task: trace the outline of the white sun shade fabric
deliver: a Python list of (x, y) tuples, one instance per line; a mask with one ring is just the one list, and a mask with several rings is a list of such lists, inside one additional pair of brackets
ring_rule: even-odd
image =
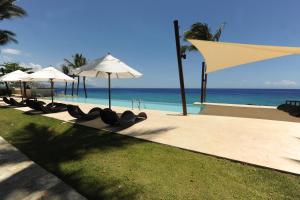
[(20, 70), (16, 70), (16, 71), (3, 75), (5, 76), (0, 77), (0, 81), (3, 82), (15, 82), (22, 81), (24, 79), (29, 77), (29, 74), (26, 73)]
[(54, 82), (72, 82), (76, 81), (74, 79), (70, 77), (58, 70), (53, 67), (49, 67), (45, 68), (29, 75), (29, 78), (24, 79), (27, 81), (50, 81), (52, 80)]
[(242, 44), (236, 43), (216, 42), (200, 40), (195, 40), (189, 39), (188, 41), (194, 45), (199, 51), (203, 55), (206, 65), (206, 72), (208, 73), (220, 70), (227, 68), (249, 63), (280, 57), (290, 55), (296, 54), (300, 54), (300, 48), (296, 47), (267, 46), (261, 45)]
[(111, 78), (137, 78), (142, 76), (143, 75), (139, 72), (133, 69), (118, 59), (109, 54), (101, 58), (95, 60), (73, 71), (74, 74), (79, 74), (80, 76), (93, 77), (108, 78), (108, 73), (110, 73)]

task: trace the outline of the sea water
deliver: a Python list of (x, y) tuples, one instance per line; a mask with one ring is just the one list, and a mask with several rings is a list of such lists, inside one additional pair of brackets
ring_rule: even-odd
[[(112, 106), (121, 106), (131, 108), (132, 106), (136, 109), (139, 105), (141, 109), (149, 109), (180, 112), (182, 111), (181, 102), (180, 89), (136, 88), (112, 88)], [(271, 106), (277, 106), (283, 103), (287, 100), (300, 100), (300, 89), (208, 89), (206, 102), (217, 103), (242, 104), (247, 104)], [(67, 96), (61, 96), (64, 92), (64, 88), (56, 89), (56, 99), (72, 102), (78, 102), (108, 105), (108, 92), (106, 88), (91, 88), (87, 89), (87, 94), (88, 98), (84, 98), (84, 89), (79, 89), (79, 96), (74, 95), (72, 98), (70, 88), (67, 92)], [(198, 113), (201, 111), (201, 107), (197, 105), (193, 105), (194, 102), (200, 101), (201, 89), (186, 89), (186, 94), (187, 108), (189, 113)], [(76, 88), (73, 93), (76, 94)]]

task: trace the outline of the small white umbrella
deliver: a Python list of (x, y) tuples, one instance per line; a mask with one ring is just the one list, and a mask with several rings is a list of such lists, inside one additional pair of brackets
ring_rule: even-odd
[(29, 77), (29, 74), (26, 73), (20, 70), (16, 70), (16, 71), (9, 73), (5, 75), (0, 78), (0, 81), (5, 82), (20, 82), (20, 86), (22, 98), (23, 99), (22, 87), (22, 83), (23, 79), (25, 79)]
[(142, 76), (143, 75), (139, 72), (133, 69), (123, 62), (109, 54), (107, 54), (107, 55), (101, 58), (95, 60), (73, 71), (74, 74), (79, 74), (80, 76), (93, 77), (108, 78), (108, 86), (109, 104), (109, 108), (111, 108), (111, 78), (137, 78)]
[(29, 81), (36, 81), (34, 82), (43, 81), (49, 81), (51, 84), (51, 92), (52, 102), (53, 104), (53, 100), (54, 92), (53, 93), (54, 82), (74, 82), (75, 80), (53, 67), (48, 67), (31, 74), (30, 74), (29, 78), (24, 79), (24, 80)]
[(29, 77), (29, 74), (26, 73), (20, 70), (16, 70), (16, 71), (3, 75), (5, 76), (0, 77), (0, 81), (5, 82), (15, 82), (22, 81), (24, 79)]

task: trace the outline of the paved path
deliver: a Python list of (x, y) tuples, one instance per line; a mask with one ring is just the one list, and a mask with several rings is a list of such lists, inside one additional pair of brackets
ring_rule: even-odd
[(8, 143), (0, 136), (0, 200), (39, 200), (43, 199), (52, 200), (52, 199), (59, 200), (84, 200), (85, 198), (78, 193), (59, 179), (45, 170), (35, 163), (29, 160), (25, 155), (20, 152), (14, 147)]

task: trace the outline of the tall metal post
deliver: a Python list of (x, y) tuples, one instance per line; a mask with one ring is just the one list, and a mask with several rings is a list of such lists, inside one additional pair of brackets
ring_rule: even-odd
[(202, 104), (205, 100), (204, 101), (205, 89), (205, 73), (206, 69), (205, 62), (202, 62), (202, 69), (201, 84), (201, 98), (200, 100)]
[[(204, 94), (204, 102), (206, 102), (207, 90), (207, 76), (208, 76), (206, 72), (205, 75), (205, 81)], [(205, 68), (206, 70), (206, 67)]]
[(178, 20), (174, 20), (174, 24), (175, 38), (177, 54), (177, 58), (179, 74), (180, 85), (181, 97), (182, 101), (182, 105), (183, 115), (187, 115), (186, 101), (185, 92), (184, 79), (182, 65), (182, 61), (181, 48), (180, 41), (179, 28)]

